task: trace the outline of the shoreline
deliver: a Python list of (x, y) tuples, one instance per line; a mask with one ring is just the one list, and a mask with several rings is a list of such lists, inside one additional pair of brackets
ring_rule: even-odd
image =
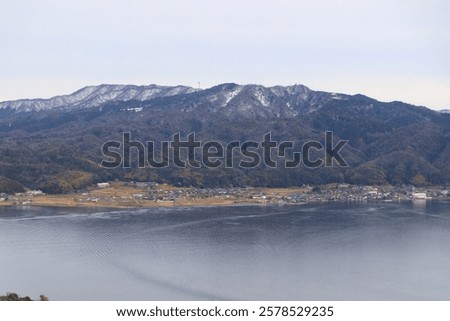
[[(116, 209), (139, 208), (190, 207), (250, 206), (299, 205), (313, 203), (322, 203), (335, 201), (348, 202), (363, 202), (372, 201), (391, 202), (415, 200), (414, 193), (408, 190), (392, 186), (353, 186), (345, 184), (331, 184), (314, 187), (309, 186), (284, 188), (233, 188), (199, 189), (192, 187), (183, 188), (163, 184), (150, 187), (130, 183), (114, 182), (103, 188), (92, 188), (86, 191), (68, 194), (54, 195), (48, 195), (34, 191), (12, 195), (7, 197), (0, 202), (0, 207), (5, 206), (57, 207), (90, 208), (109, 208)], [(440, 187), (430, 187), (420, 189), (423, 198), (418, 200), (437, 199), (449, 199), (448, 191)]]
[(148, 202), (136, 204), (112, 204), (104, 202), (97, 202), (93, 203), (85, 202), (74, 202), (70, 200), (70, 198), (65, 199), (58, 197), (58, 201), (54, 203), (52, 195), (44, 200), (44, 198), (38, 199), (37, 197), (33, 203), (20, 204), (8, 201), (1, 202), (0, 207), (43, 207), (92, 208), (128, 209), (162, 208), (196, 208), (246, 206), (270, 206), (293, 205), (302, 205), (314, 202), (283, 203), (275, 203), (248, 201), (210, 201), (198, 202), (193, 200), (187, 201), (161, 203), (155, 202)]

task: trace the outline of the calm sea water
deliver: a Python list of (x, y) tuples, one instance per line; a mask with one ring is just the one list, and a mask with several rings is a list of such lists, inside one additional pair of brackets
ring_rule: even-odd
[(450, 300), (450, 202), (419, 201), (402, 203), (342, 204), (312, 204), (300, 206), (268, 207), (246, 206), (238, 207), (117, 210), (18, 207), (14, 208), (0, 208), (0, 293), (15, 292), (37, 298), (42, 292), (54, 300), (338, 300)]

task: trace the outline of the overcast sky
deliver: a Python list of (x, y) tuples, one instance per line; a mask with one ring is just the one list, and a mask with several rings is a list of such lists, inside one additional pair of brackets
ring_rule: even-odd
[(282, 85), (303, 84), (312, 89), (353, 94), (362, 93), (383, 101), (399, 100), (436, 109), (450, 108), (450, 0), (381, 0), (375, 1), (327, 0), (230, 0), (226, 1), (204, 0), (110, 0), (106, 1), (22, 0), (0, 0), (0, 100), (45, 97), (70, 93), (84, 86), (104, 83), (176, 85), (180, 84), (204, 88), (226, 82), (243, 84)]

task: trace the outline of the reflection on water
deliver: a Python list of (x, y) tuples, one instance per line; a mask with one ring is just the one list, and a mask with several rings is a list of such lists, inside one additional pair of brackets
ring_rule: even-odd
[(426, 210), (427, 200), (423, 199), (413, 199), (412, 201), (413, 207), (414, 209), (419, 210)]
[(331, 204), (313, 204), (301, 206), (269, 207), (175, 208), (127, 210), (108, 210), (32, 208), (0, 208), (0, 293), (17, 292), (35, 297), (44, 292), (53, 300), (344, 300), (385, 300), (450, 299), (450, 202), (423, 201), (403, 203)]

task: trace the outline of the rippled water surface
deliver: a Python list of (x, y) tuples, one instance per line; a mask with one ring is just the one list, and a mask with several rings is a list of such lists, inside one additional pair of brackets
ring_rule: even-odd
[(13, 292), (38, 297), (42, 292), (54, 300), (341, 300), (383, 300), (387, 299), (414, 300), (421, 299), (450, 300), (450, 202), (423, 202), (355, 204), (313, 204), (300, 206), (268, 207), (247, 206), (239, 207), (115, 210), (18, 207), (14, 208), (0, 207), (0, 293)]

